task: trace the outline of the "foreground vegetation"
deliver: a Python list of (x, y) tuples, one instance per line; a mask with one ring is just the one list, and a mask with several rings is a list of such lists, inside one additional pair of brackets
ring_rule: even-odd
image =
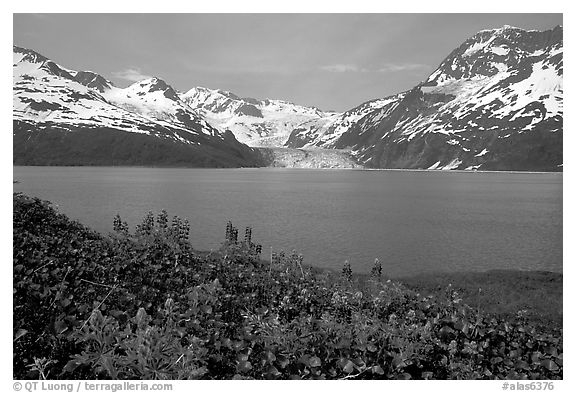
[(460, 294), (464, 302), (500, 318), (508, 319), (520, 312), (529, 323), (539, 329), (560, 335), (563, 319), (563, 275), (559, 273), (539, 271), (492, 270), (485, 272), (459, 272), (436, 274), (422, 274), (414, 276), (400, 278), (401, 282), (409, 288), (425, 294), (433, 294), (437, 291), (450, 285), (457, 285)]
[(113, 222), (114, 233), (106, 238), (56, 212), (47, 202), (15, 193), (13, 203), (13, 269), (14, 331), (13, 356), (14, 378), (81, 379), (483, 379), (562, 379), (563, 365), (562, 330), (541, 330), (522, 312), (509, 316), (487, 314), (477, 306), (465, 304), (456, 288), (451, 286), (426, 295), (384, 278), (381, 264), (376, 260), (370, 278), (358, 280), (347, 263), (339, 273), (314, 271), (303, 264), (300, 255), (275, 255), (270, 264), (260, 261), (261, 248), (253, 242), (250, 227), (242, 234), (229, 222), (221, 250), (214, 253), (196, 252), (188, 242), (189, 223), (163, 213), (146, 216), (133, 232), (118, 215)]

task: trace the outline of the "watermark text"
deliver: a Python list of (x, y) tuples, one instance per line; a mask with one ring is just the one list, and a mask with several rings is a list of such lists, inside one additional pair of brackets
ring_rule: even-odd
[(151, 391), (172, 391), (174, 386), (170, 383), (134, 382), (124, 381), (120, 382), (92, 381), (62, 382), (38, 381), (26, 381), (24, 382), (14, 382), (13, 387), (14, 391), (37, 392), (66, 392), (70, 393), (74, 392), (78, 393), (83, 392), (114, 392)]

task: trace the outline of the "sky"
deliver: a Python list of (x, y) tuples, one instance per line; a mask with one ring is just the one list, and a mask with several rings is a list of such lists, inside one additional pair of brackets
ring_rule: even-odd
[(196, 86), (227, 90), (243, 97), (281, 99), (326, 110), (345, 111), (371, 99), (385, 97), (411, 88), (427, 77), (453, 49), (480, 30), (500, 27), (506, 24), (526, 29), (546, 30), (563, 24), (562, 14), (392, 14), (378, 13), (356, 14), (38, 14), (15, 13), (13, 17), (13, 44), (37, 51), (70, 70), (93, 70), (121, 87), (151, 76), (162, 78), (177, 90), (184, 91)]

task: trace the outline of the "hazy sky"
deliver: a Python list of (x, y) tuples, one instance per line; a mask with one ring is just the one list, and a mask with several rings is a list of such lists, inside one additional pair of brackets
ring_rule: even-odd
[(14, 44), (35, 50), (67, 68), (94, 71), (122, 87), (149, 76), (159, 76), (180, 92), (198, 86), (228, 90), (245, 97), (282, 99), (305, 105), (313, 105), (325, 110), (346, 110), (374, 98), (384, 97), (410, 88), (426, 78), (450, 52), (479, 30), (500, 27), (505, 24), (528, 29), (546, 30), (562, 23), (562, 14), (14, 14)]

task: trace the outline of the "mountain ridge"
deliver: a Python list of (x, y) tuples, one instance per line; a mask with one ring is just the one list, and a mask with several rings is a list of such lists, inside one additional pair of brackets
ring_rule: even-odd
[(320, 119), (331, 115), (331, 112), (324, 112), (317, 108), (304, 106), (282, 100), (270, 99), (241, 98), (233, 93), (221, 90), (202, 87), (194, 87), (181, 95), (182, 99), (191, 107), (197, 109), (209, 123), (218, 128), (231, 130), (240, 141), (251, 146), (281, 146), (285, 143), (293, 129), (300, 123), (313, 119)]
[[(162, 140), (160, 150), (182, 150), (178, 143), (195, 147), (181, 159), (191, 165), (202, 165), (263, 166), (270, 161), (270, 151), (256, 148), (297, 148), (291, 155), (280, 149), (282, 163), (285, 157), (299, 157), (303, 149), (339, 149), (368, 168), (561, 171), (563, 135), (563, 30), (561, 25), (545, 31), (526, 30), (506, 25), (500, 28), (479, 31), (450, 52), (428, 78), (408, 90), (382, 98), (372, 99), (342, 113), (322, 110), (281, 100), (243, 98), (233, 92), (196, 86), (181, 93), (161, 78), (151, 77), (121, 89), (97, 72), (69, 70), (33, 50), (13, 46), (14, 58), (14, 140), (25, 145), (34, 139), (46, 151), (38, 156), (49, 156), (49, 146), (39, 142), (43, 135), (66, 132), (69, 140), (79, 136), (104, 142), (90, 133), (100, 130), (112, 140), (125, 140), (111, 136), (113, 131), (139, 134), (137, 145), (143, 144), (146, 136)], [(31, 162), (28, 146), (17, 146), (13, 162)], [(153, 165), (157, 162), (151, 149), (148, 158), (139, 159), (138, 164)], [(93, 162), (103, 162), (93, 153)], [(125, 156), (120, 162), (131, 163)], [(210, 154), (218, 158), (211, 162)]]

